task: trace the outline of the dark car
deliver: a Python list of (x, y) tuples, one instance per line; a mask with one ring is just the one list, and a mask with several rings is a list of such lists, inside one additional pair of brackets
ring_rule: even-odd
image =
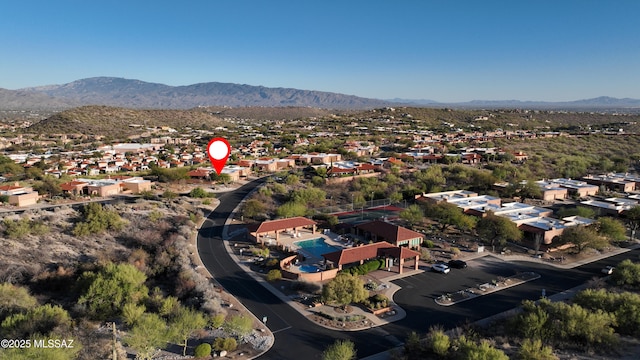
[(467, 263), (465, 261), (459, 260), (452, 260), (448, 262), (449, 267), (453, 268), (462, 269), (467, 267)]

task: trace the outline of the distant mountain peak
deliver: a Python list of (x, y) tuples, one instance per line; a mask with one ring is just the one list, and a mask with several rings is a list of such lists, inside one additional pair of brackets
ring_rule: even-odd
[(380, 100), (336, 93), (288, 88), (274, 88), (232, 83), (206, 82), (189, 85), (175, 86), (118, 77), (101, 76), (82, 79), (60, 85), (50, 85), (14, 90), (0, 90), (0, 109), (60, 109), (84, 105), (102, 105), (142, 109), (187, 109), (202, 106), (219, 106), (242, 107), (260, 106), (265, 107), (308, 107), (326, 109), (367, 109), (391, 106), (403, 106), (451, 108), (521, 108), (551, 110), (599, 110), (612, 111), (634, 109), (640, 109), (640, 100), (628, 98), (621, 99), (607, 96), (601, 96), (596, 98), (563, 102), (528, 101), (518, 100), (477, 100), (455, 103), (443, 103), (432, 100), (404, 99)]

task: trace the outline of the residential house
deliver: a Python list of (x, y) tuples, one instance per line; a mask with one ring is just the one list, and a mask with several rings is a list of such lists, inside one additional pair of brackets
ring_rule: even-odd
[(13, 185), (6, 185), (0, 186), (0, 195), (8, 196), (8, 204), (20, 207), (34, 205), (37, 203), (40, 198), (39, 194), (30, 187), (26, 187), (20, 186), (17, 182)]

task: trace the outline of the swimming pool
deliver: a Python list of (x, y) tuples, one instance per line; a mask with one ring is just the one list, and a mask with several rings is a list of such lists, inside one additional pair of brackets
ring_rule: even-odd
[(299, 270), (306, 273), (312, 273), (319, 272), (320, 270), (317, 266), (313, 265), (305, 265), (307, 264), (299, 266)]
[(324, 254), (341, 250), (338, 248), (330, 245), (325, 242), (323, 238), (316, 238), (302, 241), (294, 242), (294, 245), (298, 246), (302, 251), (317, 258), (321, 258), (323, 254)]

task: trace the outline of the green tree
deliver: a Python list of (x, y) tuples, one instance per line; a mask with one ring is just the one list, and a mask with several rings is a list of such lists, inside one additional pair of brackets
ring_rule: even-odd
[(322, 291), (322, 298), (325, 303), (333, 303), (343, 307), (349, 304), (361, 302), (368, 297), (368, 292), (364, 287), (364, 283), (359, 277), (359, 276), (346, 273), (339, 273), (335, 278), (323, 286)]
[(307, 207), (304, 203), (296, 202), (291, 202), (291, 201), (283, 204), (276, 210), (276, 214), (280, 217), (285, 218), (301, 216), (305, 215), (307, 211)]
[(137, 358), (145, 360), (151, 360), (156, 354), (158, 350), (165, 347), (170, 338), (170, 333), (166, 323), (158, 314), (145, 313), (138, 321), (128, 333), (124, 336), (123, 340), (125, 344), (135, 350)]
[(626, 239), (626, 229), (624, 224), (620, 220), (609, 217), (600, 217), (595, 224), (598, 234), (606, 237), (612, 241), (621, 241)]
[(225, 319), (225, 315), (221, 313), (220, 313), (213, 315), (209, 320), (209, 324), (213, 329), (217, 329), (221, 327), (224, 323)]
[(585, 206), (578, 206), (576, 207), (563, 207), (559, 209), (557, 213), (558, 217), (562, 218), (574, 216), (578, 216), (592, 219), (595, 218), (595, 211), (592, 209)]
[(253, 327), (253, 320), (249, 316), (243, 315), (235, 315), (228, 319), (222, 326), (223, 330), (230, 335), (237, 337), (246, 335), (250, 333)]
[(254, 219), (259, 216), (263, 216), (266, 211), (266, 207), (263, 202), (256, 199), (250, 199), (245, 202), (243, 209), (243, 217)]
[(485, 217), (479, 220), (476, 226), (476, 231), (481, 238), (487, 241), (495, 252), (495, 245), (504, 246), (509, 240), (514, 241), (519, 241), (522, 237), (522, 232), (517, 227), (515, 223), (506, 218), (498, 216), (490, 212)]
[(625, 259), (616, 266), (616, 268), (611, 277), (611, 282), (617, 286), (624, 286), (634, 288), (640, 287), (640, 264), (635, 263), (628, 259)]
[(640, 229), (640, 206), (635, 206), (630, 209), (624, 212), (623, 214), (629, 227), (631, 231), (630, 236), (630, 240), (635, 239), (635, 234), (639, 227)]
[(78, 300), (79, 304), (87, 306), (90, 315), (98, 319), (104, 319), (112, 316), (121, 314), (124, 304), (129, 303), (138, 304), (148, 296), (148, 289), (145, 285), (146, 275), (130, 264), (117, 264), (109, 263), (97, 273), (89, 272), (84, 273), (81, 278), (81, 282), (86, 284), (86, 289)]
[(601, 249), (607, 246), (609, 243), (606, 238), (602, 237), (591, 228), (583, 226), (573, 226), (565, 229), (560, 237), (560, 243), (567, 244), (573, 244), (577, 253), (582, 252), (585, 248)]
[(517, 185), (516, 194), (520, 197), (523, 202), (527, 199), (538, 199), (542, 197), (542, 189), (538, 184), (530, 180), (528, 180)]
[(356, 359), (356, 354), (355, 345), (351, 341), (347, 340), (338, 340), (329, 346), (323, 351), (322, 356), (322, 360), (349, 360)]
[(181, 307), (177, 313), (172, 319), (169, 324), (171, 330), (174, 338), (178, 345), (183, 346), (183, 356), (186, 356), (186, 351), (189, 338), (193, 335), (195, 331), (202, 329), (206, 326), (207, 322), (202, 313), (190, 308)]
[(442, 231), (445, 231), (448, 227), (452, 226), (462, 230), (472, 229), (476, 224), (476, 220), (474, 217), (464, 214), (460, 208), (453, 204), (444, 202), (442, 203), (427, 206), (425, 211), (426, 215), (439, 222)]
[(143, 305), (139, 305), (132, 303), (126, 303), (122, 309), (122, 317), (125, 323), (129, 326), (134, 325), (142, 316), (145, 312), (147, 308)]
[(406, 221), (411, 225), (417, 224), (423, 220), (424, 214), (421, 207), (418, 205), (414, 204), (409, 206), (403, 210), (399, 214), (400, 218)]

